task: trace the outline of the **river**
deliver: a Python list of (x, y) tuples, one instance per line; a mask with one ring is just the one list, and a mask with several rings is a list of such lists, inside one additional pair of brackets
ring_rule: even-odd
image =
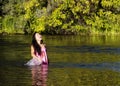
[(32, 58), (30, 55), (31, 35), (11, 35), (7, 36), (0, 36), (0, 86), (120, 86), (120, 40), (119, 36), (74, 36), (68, 35), (64, 36), (56, 35), (58, 36), (43, 35), (43, 39), (45, 44), (46, 44), (48, 57), (49, 59), (49, 65), (44, 65), (33, 67), (28, 67), (24, 65), (24, 64)]

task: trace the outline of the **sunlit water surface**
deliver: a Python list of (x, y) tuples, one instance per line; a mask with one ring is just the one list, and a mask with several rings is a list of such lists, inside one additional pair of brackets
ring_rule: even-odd
[(120, 39), (118, 36), (114, 37), (106, 36), (99, 36), (95, 37), (91, 36), (92, 37), (78, 36), (53, 36), (43, 35), (43, 39), (46, 45), (49, 61), (49, 65), (45, 65), (30, 67), (25, 66), (24, 64), (32, 58), (30, 55), (31, 36), (15, 35), (11, 35), (13, 36), (0, 36), (0, 86), (120, 86)]

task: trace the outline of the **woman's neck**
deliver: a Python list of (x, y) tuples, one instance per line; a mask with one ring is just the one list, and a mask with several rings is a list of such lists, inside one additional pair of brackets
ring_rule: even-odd
[(40, 46), (40, 41), (38, 41), (37, 42)]

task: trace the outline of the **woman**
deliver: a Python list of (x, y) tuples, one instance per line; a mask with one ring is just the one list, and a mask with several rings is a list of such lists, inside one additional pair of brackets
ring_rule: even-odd
[(31, 50), (31, 56), (33, 57), (30, 61), (25, 64), (30, 66), (31, 65), (37, 65), (44, 64), (48, 64), (48, 60), (46, 51), (45, 44), (43, 44), (42, 36), (38, 33), (35, 32), (33, 35), (32, 39)]

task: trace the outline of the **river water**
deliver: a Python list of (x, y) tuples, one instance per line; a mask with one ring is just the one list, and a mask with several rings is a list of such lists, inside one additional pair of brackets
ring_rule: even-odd
[(24, 64), (32, 58), (30, 55), (31, 36), (29, 35), (12, 35), (8, 36), (0, 36), (0, 86), (120, 86), (120, 40), (119, 36), (69, 36), (71, 35), (63, 36), (55, 36), (43, 35), (43, 39), (45, 44), (46, 44), (48, 57), (49, 59), (49, 65), (44, 65), (32, 67), (28, 67), (24, 65)]

